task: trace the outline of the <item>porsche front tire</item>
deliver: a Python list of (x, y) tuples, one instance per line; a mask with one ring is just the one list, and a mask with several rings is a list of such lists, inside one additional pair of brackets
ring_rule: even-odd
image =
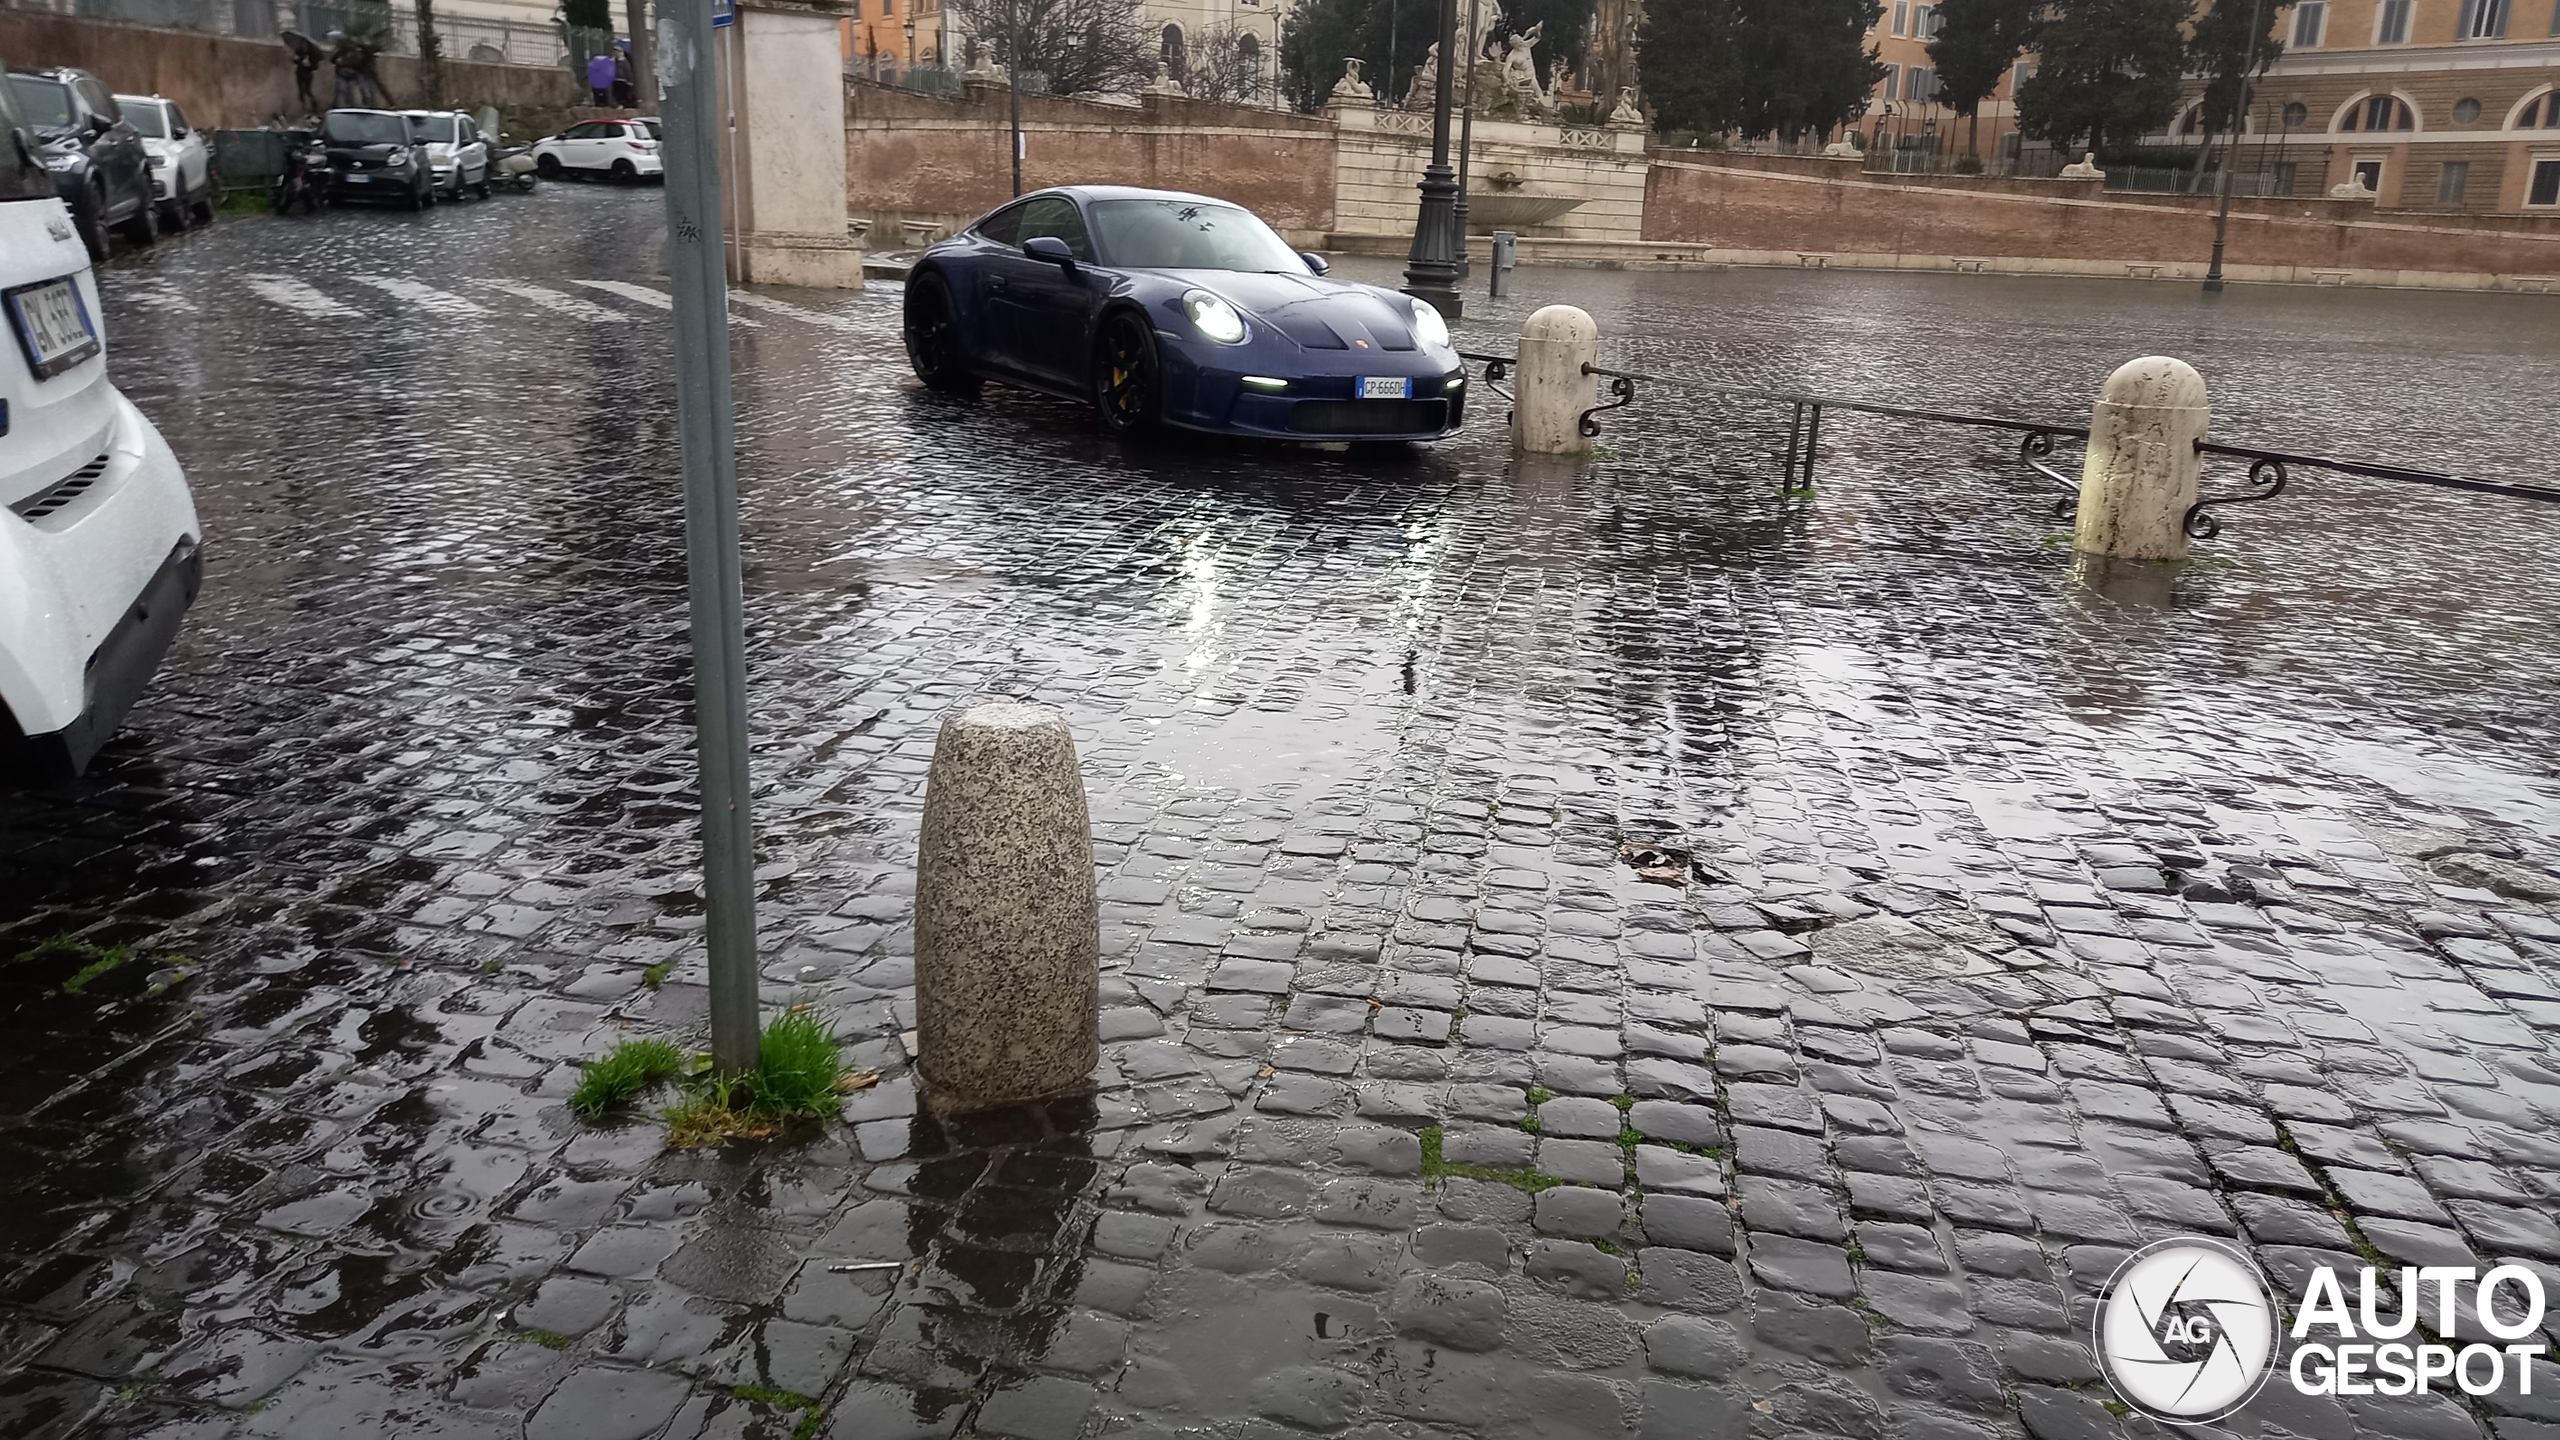
[(1160, 421), (1162, 397), (1161, 363), (1152, 328), (1139, 313), (1124, 310), (1107, 317), (1097, 338), (1094, 365), (1094, 395), (1104, 430), (1121, 437), (1134, 436), (1152, 431)]

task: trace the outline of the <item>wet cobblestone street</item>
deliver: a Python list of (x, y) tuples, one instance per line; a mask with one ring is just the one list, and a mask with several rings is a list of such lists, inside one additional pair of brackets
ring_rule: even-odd
[[(1784, 416), (1646, 390), (1587, 465), (1514, 462), (1488, 396), (1454, 443), (1397, 457), (1106, 442), (1080, 410), (993, 390), (973, 404), (917, 388), (896, 345), (898, 293), (761, 292), (735, 309), (765, 997), (813, 1003), (880, 1080), (832, 1122), (761, 1144), (669, 1153), (654, 1114), (586, 1124), (565, 1105), (582, 1056), (705, 1026), (681, 511), (655, 192), (559, 187), (425, 214), (238, 220), (102, 271), (116, 379), (185, 460), (207, 525), (207, 585), (156, 685), (85, 781), (0, 796), (0, 958), (64, 932), (141, 957), (66, 995), (71, 960), (0, 961), (0, 1434), (28, 1437), (1023, 1437), (2077, 1437), (2171, 1433), (2110, 1406), (2087, 1349), (2092, 1297), (2132, 1246), (2182, 1233), (2238, 1239), (2286, 1290), (2312, 1265), (2526, 1263), (2560, 1294), (2560, 785), (2553, 515), (2521, 503), (2305, 475), (2170, 576), (2077, 574), (2050, 502), (1996, 437), (1858, 418), (1829, 422), (1817, 494), (1777, 493)], [(1830, 274), (1532, 272), (1459, 343), (1497, 351), (1539, 303), (1584, 304), (1613, 362), (2081, 423), (2103, 376), (2137, 353), (2182, 355), (2216, 388), (2216, 439), (2541, 479), (2560, 355), (2560, 301), (2236, 290), (2216, 309), (2162, 285)], [(1080, 742), (1102, 870), (1105, 1070), (1094, 1098), (944, 1124), (917, 1112), (907, 1067), (914, 842), (936, 724), (957, 703), (997, 696), (1059, 707)], [(2213, 1433), (2315, 1440), (2560, 1440), (2560, 1373), (2525, 1395), (2304, 1398), (2279, 1385)], [(1674, 852), (1649, 878), (1621, 847)]]

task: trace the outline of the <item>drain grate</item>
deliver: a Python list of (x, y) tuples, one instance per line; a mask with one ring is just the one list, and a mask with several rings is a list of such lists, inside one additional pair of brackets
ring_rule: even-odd
[(110, 456), (102, 453), (61, 482), (13, 504), (10, 508), (23, 519), (33, 522), (41, 520), (73, 504), (102, 478), (110, 463)]

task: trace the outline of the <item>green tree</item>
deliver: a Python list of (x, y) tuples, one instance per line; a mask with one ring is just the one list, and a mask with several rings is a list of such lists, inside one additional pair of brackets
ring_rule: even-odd
[(2084, 140), (2089, 151), (2104, 152), (2110, 135), (2125, 144), (2166, 125), (2176, 112), (2186, 57), (2184, 26), (2191, 0), (2050, 0), (2032, 38), (2038, 56), (2036, 72), (2019, 87), (2017, 99), (2021, 131), (2067, 149)]
[[(1364, 79), (1383, 108), (1399, 107), (1412, 76), (1437, 36), (1437, 0), (1300, 0), (1285, 20), (1280, 45), (1284, 95), (1293, 107), (1308, 113), (1322, 108), (1344, 70), (1344, 59), (1356, 57), (1364, 60)], [(1465, 0), (1460, 0), (1462, 25)]]
[(1743, 47), (1741, 0), (1648, 0), (1638, 30), (1638, 56), (1647, 96), (1661, 129), (1721, 133), (1737, 128), (1741, 112)]
[(1647, 95), (1663, 128), (1740, 132), (1744, 137), (1826, 135), (1862, 116), (1884, 69), (1864, 39), (1883, 11), (1877, 0), (1658, 0), (1646, 6), (1638, 41)]
[(1927, 47), (1938, 81), (1938, 100), (1968, 122), (1967, 154), (1978, 154), (1979, 106), (1992, 95), (2031, 40), (2039, 0), (1939, 0), (1940, 29)]
[[(2199, 183), (2218, 136), (2241, 127), (2243, 108), (2256, 83), (2283, 53), (2281, 16), (2290, 0), (2217, 0), (2196, 20), (2188, 45), (2187, 71), (2205, 79), (2199, 115), (2204, 136), (2198, 150), (2194, 174)], [(2252, 45), (2252, 15), (2258, 19), (2258, 31)]]

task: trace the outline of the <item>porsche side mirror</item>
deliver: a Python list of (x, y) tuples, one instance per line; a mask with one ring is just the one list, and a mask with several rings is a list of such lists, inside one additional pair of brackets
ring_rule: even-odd
[(98, 134), (105, 134), (113, 129), (116, 121), (112, 118), (102, 113), (92, 113), (90, 117), (90, 128)]
[(1329, 262), (1322, 256), (1314, 252), (1303, 252), (1301, 258), (1311, 272), (1319, 277), (1329, 274)]
[(1063, 239), (1053, 236), (1037, 236), (1023, 242), (1022, 251), (1030, 259), (1056, 264), (1071, 274), (1076, 266), (1071, 248)]

